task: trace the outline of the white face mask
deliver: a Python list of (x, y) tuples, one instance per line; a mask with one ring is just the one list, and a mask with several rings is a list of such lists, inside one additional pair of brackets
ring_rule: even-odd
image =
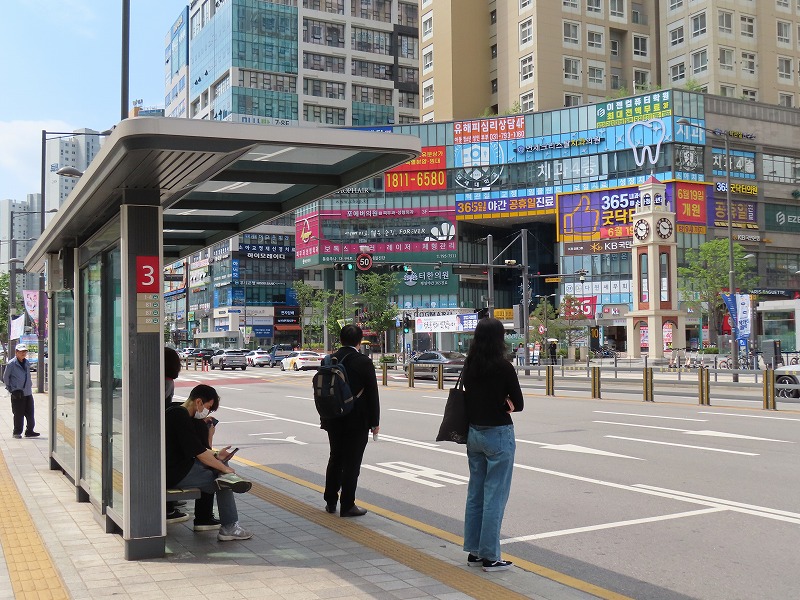
[(204, 419), (209, 416), (210, 412), (209, 408), (203, 406), (203, 409), (200, 411), (196, 411), (194, 417), (196, 419), (200, 419), (200, 420)]

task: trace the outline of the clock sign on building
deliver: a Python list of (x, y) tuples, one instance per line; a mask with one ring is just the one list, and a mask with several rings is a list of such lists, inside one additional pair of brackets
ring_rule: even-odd
[(647, 327), (649, 359), (664, 358), (665, 340), (665, 329), (671, 332), (674, 349), (683, 347), (685, 338), (686, 314), (678, 308), (677, 271), (675, 224), (676, 218), (674, 207), (668, 205), (665, 194), (666, 186), (653, 176), (639, 187), (639, 202), (633, 213), (632, 269), (633, 273), (633, 310), (626, 315), (627, 325), (627, 347), (630, 356), (639, 357), (641, 353), (641, 327)]

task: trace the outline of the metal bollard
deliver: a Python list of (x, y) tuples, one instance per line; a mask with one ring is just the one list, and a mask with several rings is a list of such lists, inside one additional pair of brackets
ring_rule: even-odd
[(444, 369), (442, 363), (437, 366), (437, 389), (444, 389)]
[(595, 366), (591, 368), (591, 397), (597, 399), (601, 398), (601, 378), (600, 367)]
[(775, 378), (774, 369), (767, 367), (764, 373), (763, 382), (763, 410), (776, 410), (775, 387)]
[(643, 401), (648, 402), (654, 402), (653, 385), (653, 371), (652, 367), (645, 367), (643, 370)]
[(710, 387), (709, 368), (702, 366), (698, 366), (698, 382), (699, 404), (702, 405), (710, 405)]
[(408, 377), (408, 387), (413, 388), (414, 386), (414, 364), (409, 362), (407, 371)]
[(555, 396), (554, 389), (554, 376), (555, 368), (551, 365), (546, 366), (545, 389), (545, 394), (549, 396)]
[(382, 385), (384, 386), (388, 386), (388, 367), (387, 363), (383, 363), (382, 366)]

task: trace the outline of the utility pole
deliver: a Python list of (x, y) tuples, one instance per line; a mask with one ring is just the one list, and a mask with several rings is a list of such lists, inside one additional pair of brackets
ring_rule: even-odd
[(522, 255), (522, 275), (523, 279), (522, 284), (523, 308), (523, 326), (525, 350), (523, 364), (526, 366), (530, 365), (528, 348), (530, 335), (529, 328), (530, 295), (528, 269), (529, 269), (528, 254), (528, 229), (522, 229), (520, 233), (521, 237)]
[(486, 237), (487, 242), (488, 264), (487, 274), (488, 278), (487, 287), (487, 292), (488, 296), (487, 301), (488, 317), (494, 317), (494, 261), (493, 238), (492, 234), (488, 234)]

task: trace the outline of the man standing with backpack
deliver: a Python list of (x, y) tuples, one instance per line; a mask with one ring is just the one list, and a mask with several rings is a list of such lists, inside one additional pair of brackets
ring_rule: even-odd
[(330, 454), (326, 475), (324, 498), (327, 512), (333, 514), (339, 505), (341, 517), (355, 517), (364, 515), (367, 511), (355, 505), (355, 495), (363, 454), (367, 444), (370, 431), (376, 436), (379, 431), (380, 411), (377, 378), (372, 360), (358, 351), (363, 335), (361, 327), (350, 324), (344, 326), (340, 333), (341, 347), (330, 357), (345, 368), (348, 383), (353, 395), (353, 409), (342, 416), (326, 418), (321, 416), (321, 428), (329, 434)]

